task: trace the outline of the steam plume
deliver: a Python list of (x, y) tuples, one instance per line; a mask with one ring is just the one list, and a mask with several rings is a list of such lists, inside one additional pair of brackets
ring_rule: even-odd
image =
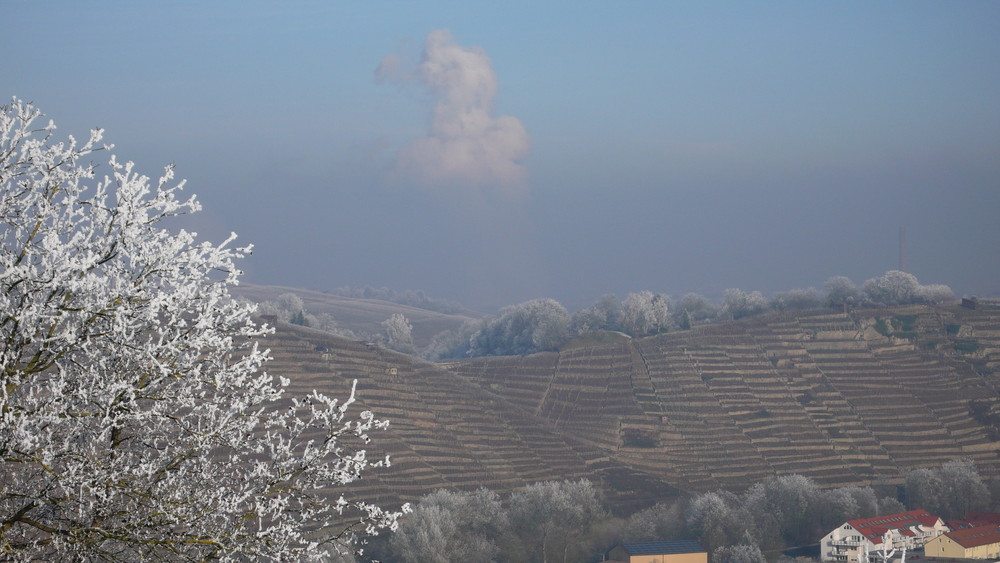
[(512, 196), (521, 195), (527, 188), (525, 167), (518, 162), (529, 150), (529, 136), (519, 119), (509, 116), (493, 117), (492, 104), (497, 91), (497, 78), (488, 55), (480, 48), (455, 45), (449, 30), (435, 30), (426, 37), (422, 61), (413, 71), (407, 71), (394, 54), (385, 57), (376, 71), (377, 80), (419, 83), (429, 88), (436, 98), (427, 135), (413, 141), (398, 152), (396, 164), (398, 172), (425, 185), (492, 188), (502, 190)]

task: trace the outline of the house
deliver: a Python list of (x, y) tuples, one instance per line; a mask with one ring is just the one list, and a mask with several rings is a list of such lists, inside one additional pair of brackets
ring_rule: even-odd
[(924, 510), (919, 509), (896, 514), (870, 518), (850, 520), (829, 533), (821, 541), (821, 560), (846, 563), (859, 563), (859, 555), (866, 546), (869, 552), (906, 548), (910, 550), (923, 548), (924, 543), (950, 530), (941, 519), (928, 513)]
[(925, 556), (929, 558), (970, 559), (990, 558), (995, 559), (1000, 558), (1000, 514), (996, 513), (972, 511), (966, 514), (964, 519), (948, 521), (947, 525), (952, 530), (928, 542), (925, 546)]
[(622, 543), (611, 550), (608, 555), (610, 560), (625, 563), (708, 563), (708, 555), (698, 542), (693, 540), (686, 540), (682, 541), (669, 541), (630, 543)]
[(985, 525), (948, 532), (927, 542), (924, 552), (925, 557), (943, 558), (994, 559), (1000, 558), (1000, 527), (996, 524)]

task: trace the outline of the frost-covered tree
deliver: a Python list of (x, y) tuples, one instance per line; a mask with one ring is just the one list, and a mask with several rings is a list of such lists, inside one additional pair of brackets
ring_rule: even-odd
[(967, 512), (975, 510), (987, 510), (990, 505), (990, 491), (979, 474), (974, 463), (968, 459), (959, 459), (947, 462), (941, 467), (940, 472), (942, 478), (948, 485), (948, 492), (947, 497), (950, 502), (950, 512), (955, 517), (964, 516)]
[(600, 330), (620, 330), (619, 322), (621, 313), (621, 305), (613, 294), (604, 294), (594, 304), (587, 308), (576, 312), (572, 315), (570, 330), (575, 334), (583, 334)]
[(928, 285), (920, 285), (917, 289), (916, 298), (923, 302), (931, 304), (938, 304), (956, 300), (955, 294), (949, 286), (944, 284), (930, 284)]
[(434, 335), (429, 344), (420, 351), (421, 357), (433, 361), (449, 358), (463, 358), (469, 355), (471, 340), (481, 327), (477, 322), (469, 320), (463, 323), (459, 329), (442, 331)]
[(342, 402), (317, 392), (299, 399), (283, 396), (288, 380), (260, 371), (269, 354), (255, 343), (266, 333), (252, 321), (253, 307), (230, 298), (229, 288), (239, 280), (235, 262), (250, 250), (233, 246), (233, 237), (218, 245), (197, 241), (194, 233), (163, 229), (162, 220), (200, 209), (195, 198), (183, 199), (170, 167), (156, 183), (112, 155), (104, 171), (87, 161), (106, 149), (97, 130), (84, 142), (56, 140), (53, 123), (41, 123), (37, 108), (17, 100), (0, 108), (0, 364), (0, 559), (17, 561), (252, 560), (298, 560), (322, 557), (356, 532), (363, 534), (393, 526), (398, 516), (368, 502), (330, 494), (373, 465), (360, 447), (371, 430), (386, 426), (369, 412), (347, 416), (355, 394)]
[[(788, 545), (799, 545), (803, 542), (808, 541), (819, 532), (816, 513), (820, 494), (819, 489), (815, 482), (808, 478), (797, 474), (770, 477), (748, 489), (744, 496), (744, 505), (749, 513), (767, 515), (768, 522), (772, 519), (776, 529), (768, 532), (761, 530), (760, 537), (773, 537), (774, 531)], [(763, 519), (757, 526), (762, 526)]]
[(622, 539), (627, 542), (656, 541), (678, 540), (685, 538), (685, 528), (681, 503), (675, 502), (671, 503), (660, 503), (632, 514), (624, 524), (622, 532)]
[(830, 278), (825, 282), (824, 287), (826, 294), (824, 302), (829, 307), (835, 307), (840, 308), (853, 305), (859, 301), (860, 297), (857, 287), (851, 279), (845, 276), (835, 276)]
[(919, 285), (917, 278), (912, 274), (897, 270), (890, 270), (881, 276), (867, 280), (863, 287), (866, 298), (875, 304), (888, 305), (908, 304), (915, 301)]
[(811, 287), (804, 289), (793, 289), (778, 293), (770, 302), (771, 309), (782, 311), (787, 310), (804, 310), (818, 308), (821, 303), (821, 299), (817, 290)]
[(310, 326), (310, 322), (306, 319), (306, 313), (304, 303), (301, 298), (293, 293), (286, 293), (278, 296), (278, 303), (283, 309), (289, 312), (288, 323), (304, 326)]
[(621, 325), (626, 332), (636, 336), (650, 334), (664, 331), (668, 328), (670, 319), (668, 308), (668, 297), (662, 294), (656, 294), (647, 290), (630, 293), (622, 303), (621, 310)]
[[(854, 503), (857, 507), (857, 513), (849, 518), (841, 517), (840, 521), (856, 518), (874, 517), (874, 516), (887, 513), (880, 512), (878, 499), (874, 490), (870, 487), (847, 486), (837, 489), (833, 489), (833, 491), (844, 491), (853, 499)], [(821, 503), (828, 501), (825, 499), (821, 499)]]
[(723, 305), (718, 315), (726, 318), (737, 319), (757, 314), (763, 312), (767, 307), (767, 302), (763, 295), (759, 291), (755, 291), (748, 293), (736, 288), (731, 288), (724, 291)]
[(258, 309), (258, 313), (262, 315), (273, 315), (280, 321), (303, 326), (313, 326), (313, 323), (305, 309), (304, 301), (297, 295), (289, 292), (281, 294), (273, 301), (266, 301), (259, 304)]
[(403, 314), (395, 313), (381, 323), (386, 335), (386, 340), (389, 347), (395, 350), (407, 353), (411, 353), (415, 352), (412, 336), (412, 326), (406, 317)]
[(907, 503), (911, 509), (921, 508), (936, 515), (944, 517), (943, 512), (947, 510), (948, 501), (946, 497), (947, 491), (947, 485), (942, 480), (938, 471), (928, 468), (919, 468), (908, 472), (906, 479), (906, 495)]
[(588, 542), (595, 535), (592, 529), (606, 517), (596, 490), (589, 480), (549, 482), (536, 483), (512, 494), (510, 500), (509, 516), (513, 533), (520, 539), (520, 549), (510, 555), (511, 560), (529, 562), (562, 562), (588, 560), (591, 555)]
[[(905, 509), (894, 499), (876, 500), (875, 491), (869, 487), (848, 487), (821, 490), (812, 479), (796, 474), (770, 476), (752, 485), (741, 496), (725, 490), (698, 495), (692, 500), (684, 514), (685, 524), (690, 535), (696, 537), (710, 553), (724, 546), (754, 546), (764, 550), (776, 550), (813, 541), (826, 530), (847, 520), (901, 512)], [(626, 531), (634, 528), (630, 519)], [(725, 555), (730, 551), (718, 552)]]
[(265, 301), (258, 304), (257, 309), (257, 315), (273, 315), (278, 321), (314, 328), (342, 336), (346, 338), (356, 338), (352, 331), (340, 328), (333, 317), (328, 313), (314, 314), (308, 311), (302, 298), (294, 293), (289, 292), (281, 294), (273, 301)]
[(504, 355), (523, 355), (546, 350), (551, 350), (564, 341), (568, 335), (569, 315), (565, 308), (554, 299), (537, 299), (503, 308), (498, 316), (485, 319), (471, 339), (469, 353), (473, 356)]
[(483, 489), (473, 492), (454, 492), (441, 489), (421, 498), (410, 515), (405, 518), (391, 538), (390, 544), (395, 560), (411, 563), (446, 563), (457, 561), (472, 563), (487, 563), (496, 560), (499, 552), (497, 540), (507, 534), (508, 522), (497, 493)]
[(693, 499), (684, 514), (685, 522), (688, 532), (697, 539), (704, 548), (710, 552), (721, 546), (736, 544), (745, 534), (756, 518), (767, 516), (765, 514), (754, 514), (752, 519), (744, 511), (739, 498), (730, 492), (720, 491), (701, 494)]
[(683, 328), (683, 319), (687, 319), (688, 325), (693, 322), (697, 321), (701, 321), (715, 317), (718, 314), (717, 307), (710, 302), (707, 298), (699, 294), (693, 293), (688, 293), (682, 297), (680, 301), (673, 307), (674, 322)]
[(896, 498), (889, 495), (878, 500), (876, 515), (886, 515), (897, 514), (906, 511), (905, 505)]
[(821, 529), (830, 529), (845, 521), (858, 518), (875, 516), (877, 512), (877, 503), (874, 491), (870, 488), (852, 487), (843, 487), (820, 491), (817, 508)]
[(767, 560), (757, 545), (743, 543), (738, 545), (723, 546), (716, 549), (712, 552), (711, 563), (767, 563)]
[(867, 280), (864, 285), (865, 296), (871, 303), (886, 305), (894, 305), (916, 303), (924, 303), (935, 304), (955, 300), (955, 295), (949, 286), (942, 284), (921, 285), (913, 274), (892, 269), (881, 276)]
[(922, 508), (945, 519), (961, 518), (968, 512), (974, 510), (986, 510), (990, 505), (990, 492), (980, 476), (973, 462), (963, 459), (950, 461), (939, 468), (922, 468), (911, 471), (907, 476), (906, 481), (907, 504), (912, 508)]

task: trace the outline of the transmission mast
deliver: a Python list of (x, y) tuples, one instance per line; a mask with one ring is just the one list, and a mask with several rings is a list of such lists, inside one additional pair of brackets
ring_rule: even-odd
[(899, 229), (899, 270), (905, 272), (907, 271), (906, 254), (906, 247), (905, 228), (901, 226)]

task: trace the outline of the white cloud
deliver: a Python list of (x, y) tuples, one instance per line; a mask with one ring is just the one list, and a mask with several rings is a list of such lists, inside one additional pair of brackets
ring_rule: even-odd
[(435, 30), (427, 36), (421, 62), (414, 70), (408, 72), (395, 54), (385, 57), (376, 71), (376, 79), (400, 82), (416, 82), (429, 88), (436, 98), (427, 135), (413, 141), (397, 153), (396, 171), (422, 184), (433, 186), (492, 188), (501, 190), (511, 196), (522, 195), (527, 189), (527, 169), (519, 162), (527, 153), (531, 140), (519, 119), (509, 116), (493, 117), (493, 100), (497, 91), (497, 78), (488, 55), (480, 48), (455, 45), (449, 30)]

